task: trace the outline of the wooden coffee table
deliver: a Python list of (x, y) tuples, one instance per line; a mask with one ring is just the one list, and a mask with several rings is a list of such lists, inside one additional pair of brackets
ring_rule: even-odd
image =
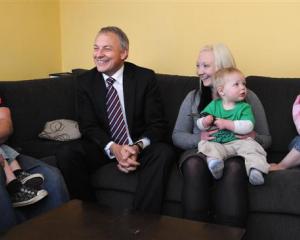
[(195, 239), (200, 240), (240, 240), (245, 232), (244, 229), (205, 223), (158, 215), (125, 212), (115, 214), (112, 210), (104, 208), (92, 203), (87, 203), (77, 200), (72, 200), (61, 207), (16, 226), (2, 236), (3, 239), (27, 240), (42, 239), (40, 240), (53, 239), (57, 240), (64, 239), (70, 239), (74, 240), (79, 239), (103, 239), (107, 240), (112, 239), (121, 239), (128, 240), (132, 239), (147, 240), (167, 240), (169, 239), (174, 240), (181, 239), (191, 240)]

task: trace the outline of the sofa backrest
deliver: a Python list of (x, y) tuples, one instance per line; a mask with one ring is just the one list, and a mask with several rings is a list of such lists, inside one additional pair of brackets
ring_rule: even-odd
[(188, 92), (189, 92), (197, 87), (199, 83), (199, 77), (189, 76), (168, 75), (166, 74), (158, 74), (156, 75), (158, 83), (160, 89), (165, 112), (165, 116), (168, 123), (168, 138), (169, 142), (172, 142), (172, 133), (178, 114), (181, 104)]
[(288, 145), (293, 138), (297, 135), (297, 132), (292, 119), (292, 106), (295, 99), (298, 94), (300, 94), (300, 78), (277, 78), (258, 76), (250, 76), (246, 79), (248, 88), (254, 91), (261, 101), (265, 109), (266, 114), (272, 138), (272, 145), (269, 151), (282, 152), (286, 152), (288, 149)]
[(10, 139), (10, 143), (16, 146), (20, 143), (36, 139), (38, 135), (42, 130), (46, 122), (52, 120), (65, 118), (68, 119), (76, 119), (75, 102), (76, 93), (74, 79), (71, 77), (65, 77), (61, 78), (56, 78), (32, 80), (12, 81), (0, 81), (0, 93), (10, 108), (12, 115), (14, 129), (14, 133)]

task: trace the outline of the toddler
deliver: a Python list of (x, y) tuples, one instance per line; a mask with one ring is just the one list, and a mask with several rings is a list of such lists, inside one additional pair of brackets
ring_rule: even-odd
[(249, 177), (249, 182), (254, 185), (260, 185), (264, 183), (264, 174), (268, 174), (269, 165), (266, 160), (266, 153), (260, 144), (250, 137), (243, 139), (237, 138), (236, 134), (242, 135), (249, 134), (253, 130), (255, 121), (252, 110), (250, 105), (244, 102), (247, 93), (246, 82), (242, 73), (237, 68), (225, 68), (216, 72), (213, 81), (213, 88), (218, 98), (209, 103), (202, 111), (202, 117), (197, 120), (197, 126), (202, 130), (208, 130), (214, 128), (219, 130), (212, 135), (213, 139), (209, 141), (205, 140), (201, 140), (198, 145), (198, 151), (206, 155), (208, 167), (210, 171), (215, 179), (219, 179), (223, 176), (224, 160), (229, 157), (236, 155), (242, 156), (245, 161), (246, 170)]

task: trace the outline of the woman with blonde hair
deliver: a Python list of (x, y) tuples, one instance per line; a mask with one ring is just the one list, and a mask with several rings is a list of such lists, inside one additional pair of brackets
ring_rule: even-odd
[[(200, 51), (196, 67), (200, 82), (199, 87), (188, 93), (181, 105), (176, 123), (174, 128), (172, 137), (174, 145), (185, 150), (180, 159), (178, 164), (183, 176), (184, 181), (182, 194), (183, 214), (185, 218), (204, 221), (210, 221), (221, 224), (236, 226), (245, 226), (247, 215), (247, 189), (248, 181), (243, 159), (239, 156), (229, 157), (224, 163), (223, 177), (217, 181), (213, 179), (207, 167), (205, 156), (197, 152), (197, 145), (200, 140), (212, 140), (214, 136), (211, 136), (219, 130), (205, 131), (200, 131), (196, 123), (199, 114), (208, 103), (217, 96), (212, 90), (212, 78), (216, 71), (223, 68), (232, 67), (236, 67), (234, 59), (229, 49), (223, 44), (216, 44), (203, 47)], [(255, 129), (250, 134), (244, 135), (237, 135), (238, 138), (243, 138), (252, 137), (266, 149), (271, 143), (271, 138), (263, 106), (254, 92), (248, 90), (246, 101), (251, 105), (256, 121)]]

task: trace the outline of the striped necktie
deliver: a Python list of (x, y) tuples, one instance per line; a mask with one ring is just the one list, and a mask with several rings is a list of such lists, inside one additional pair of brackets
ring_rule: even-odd
[(129, 142), (123, 113), (122, 112), (121, 105), (118, 94), (116, 90), (113, 86), (115, 79), (111, 78), (106, 79), (107, 85), (106, 104), (108, 117), (111, 136), (112, 140), (116, 143), (121, 145), (128, 144)]

